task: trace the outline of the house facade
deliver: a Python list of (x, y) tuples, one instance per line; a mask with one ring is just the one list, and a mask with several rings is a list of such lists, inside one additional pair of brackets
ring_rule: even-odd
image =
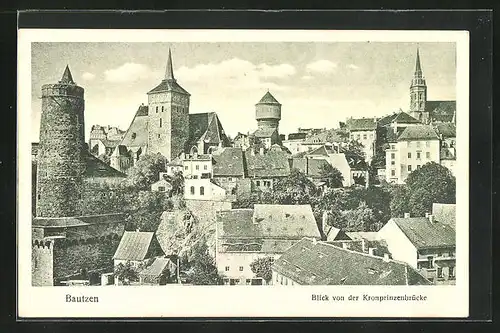
[(377, 138), (376, 134), (377, 126), (377, 118), (363, 118), (357, 119), (353, 118), (349, 118), (346, 122), (346, 126), (349, 133), (349, 139), (360, 142), (363, 146), (363, 150), (365, 154), (365, 161), (370, 162), (375, 153), (375, 147)]

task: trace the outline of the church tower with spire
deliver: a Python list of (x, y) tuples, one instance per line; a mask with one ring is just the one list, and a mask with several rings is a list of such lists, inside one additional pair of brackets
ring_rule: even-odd
[(40, 125), (40, 148), (38, 157), (36, 215), (38, 217), (65, 217), (79, 215), (83, 184), (83, 174), (85, 167), (84, 110), (84, 89), (76, 84), (73, 80), (69, 67), (67, 65), (60, 82), (53, 84), (46, 84), (42, 86), (42, 109)]
[(189, 137), (189, 114), (190, 94), (179, 85), (174, 76), (171, 52), (169, 48), (167, 64), (164, 78), (159, 85), (148, 92), (148, 137), (147, 152), (150, 154), (160, 153), (170, 161), (184, 151), (185, 145)]
[(410, 91), (410, 105), (409, 114), (413, 117), (419, 120), (424, 123), (428, 123), (429, 119), (429, 114), (426, 110), (427, 96), (427, 88), (425, 79), (422, 72), (420, 60), (419, 49), (417, 48), (416, 60), (415, 71), (411, 82)]

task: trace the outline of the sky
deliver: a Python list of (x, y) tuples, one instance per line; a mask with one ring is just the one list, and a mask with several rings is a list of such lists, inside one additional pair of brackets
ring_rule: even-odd
[(190, 113), (217, 112), (225, 131), (233, 137), (239, 132), (256, 130), (255, 105), (268, 89), (282, 105), (281, 134), (293, 133), (299, 128), (334, 128), (348, 117), (379, 117), (400, 110), (407, 111), (409, 104), (409, 86), (414, 71), (416, 51), (419, 47), (423, 73), (427, 81), (429, 100), (456, 100), (456, 43), (345, 42), (311, 43), (304, 42), (258, 43), (241, 42), (179, 43), (96, 43), (69, 42), (46, 43), (32, 43), (32, 141), (38, 141), (41, 106), (41, 85), (56, 82), (61, 78), (65, 65), (69, 65), (75, 82), (85, 89), (85, 122), (87, 138), (93, 124), (117, 126), (124, 130), (128, 128), (140, 103), (147, 104), (147, 92), (159, 84), (164, 76), (169, 47), (172, 51), (174, 74), (178, 83), (191, 94)]

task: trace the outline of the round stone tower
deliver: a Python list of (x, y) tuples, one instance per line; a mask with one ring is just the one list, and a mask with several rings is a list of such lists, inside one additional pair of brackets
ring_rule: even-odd
[(281, 118), (281, 104), (276, 100), (272, 94), (268, 91), (261, 99), (256, 105), (256, 118), (258, 125), (259, 129), (269, 128), (273, 128), (277, 129)]
[(40, 125), (40, 139), (37, 175), (37, 188), (36, 217), (58, 217), (77, 216), (80, 212), (80, 203), (85, 163), (84, 116), (84, 89), (76, 85), (67, 66), (60, 81), (55, 84), (46, 84), (42, 86), (42, 111)]

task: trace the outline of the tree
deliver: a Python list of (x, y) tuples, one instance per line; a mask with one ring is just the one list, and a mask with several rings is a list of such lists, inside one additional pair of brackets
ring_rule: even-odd
[(374, 215), (372, 209), (367, 206), (365, 202), (361, 202), (357, 208), (353, 210), (349, 210), (344, 213), (347, 223), (346, 231), (376, 231), (378, 226)]
[(128, 184), (133, 187), (139, 190), (148, 190), (153, 183), (159, 180), (159, 173), (165, 171), (166, 159), (160, 154), (143, 154), (138, 160), (134, 166), (129, 169), (127, 180)]
[(357, 159), (364, 160), (366, 155), (364, 151), (364, 147), (363, 144), (356, 140), (350, 140), (341, 150), (346, 156), (347, 157), (355, 158)]
[(181, 171), (176, 171), (172, 177), (170, 178), (170, 182), (172, 186), (172, 195), (183, 195), (184, 193), (184, 179), (183, 175)]
[(126, 195), (126, 203), (123, 211), (128, 214), (127, 219), (126, 230), (134, 230), (138, 229), (142, 231), (156, 231), (161, 221), (161, 214), (165, 211), (173, 211), (173, 203), (164, 192), (159, 192), (141, 191), (137, 192), (130, 190)]
[(326, 179), (327, 186), (331, 188), (335, 188), (342, 187), (344, 178), (342, 174), (339, 170), (328, 163), (324, 163), (320, 168), (320, 176), (325, 179)]
[(215, 260), (209, 254), (207, 245), (203, 242), (197, 247), (192, 259), (191, 263), (191, 268), (189, 276), (192, 283), (196, 285), (219, 285), (223, 284), (223, 278), (218, 272), (217, 268), (215, 264)]
[(264, 201), (272, 201), (264, 203), (285, 204), (309, 204), (311, 196), (314, 196), (317, 192), (315, 185), (308, 179), (304, 173), (299, 170), (294, 168), (288, 176), (278, 181), (275, 185), (272, 192), (265, 192), (262, 197)]
[(261, 278), (265, 280), (268, 285), (271, 280), (272, 280), (272, 270), (271, 270), (273, 258), (269, 257), (265, 257), (261, 258), (258, 258), (253, 261), (250, 265), (252, 271), (256, 276)]
[(433, 203), (455, 203), (456, 195), (456, 179), (451, 173), (449, 169), (434, 162), (431, 162), (412, 172), (408, 177), (405, 184), (395, 188), (392, 196), (391, 205), (391, 216), (401, 216), (405, 213), (409, 213), (413, 216), (423, 216), (427, 213), (431, 212)]
[(125, 285), (131, 284), (129, 283), (138, 280), (138, 273), (131, 264), (129, 260), (125, 264), (121, 263), (116, 266), (114, 272), (114, 276)]

